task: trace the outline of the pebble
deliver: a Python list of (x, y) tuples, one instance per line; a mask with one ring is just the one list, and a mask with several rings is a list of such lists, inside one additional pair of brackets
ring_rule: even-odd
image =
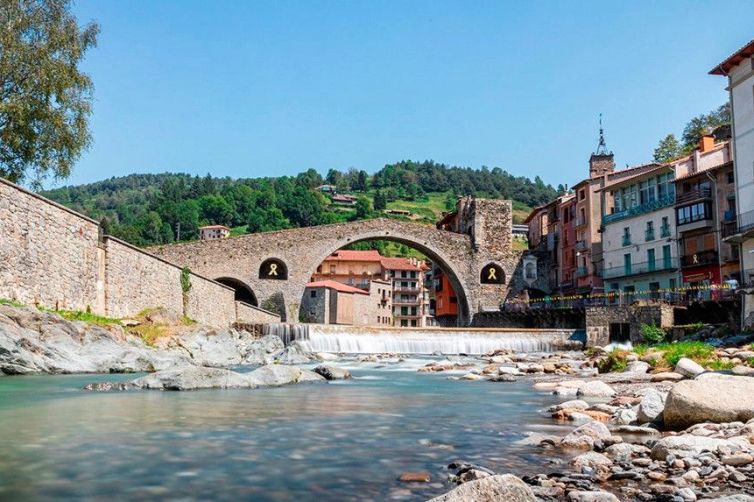
[(429, 472), (423, 471), (418, 472), (405, 472), (401, 474), (399, 480), (402, 482), (416, 482), (427, 483), (431, 481), (431, 476)]

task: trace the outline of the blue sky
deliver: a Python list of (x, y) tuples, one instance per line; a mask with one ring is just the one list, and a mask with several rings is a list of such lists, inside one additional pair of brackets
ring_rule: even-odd
[(396, 1), (140, 1), (78, 0), (73, 9), (81, 21), (96, 20), (101, 26), (100, 42), (82, 65), (95, 82), (92, 148), (82, 156), (67, 183), (79, 184), (132, 173), (173, 171), (236, 177), (272, 176), (296, 173), (311, 167), (324, 174), (328, 169), (356, 167), (371, 172), (400, 159), (431, 160), (472, 167), (499, 166), (517, 175), (540, 175), (547, 183), (574, 183), (584, 176), (589, 155), (596, 147), (598, 113), (604, 115), (607, 142), (619, 166), (648, 162), (659, 139), (669, 132), (680, 133), (688, 118), (715, 108), (727, 99), (724, 78), (706, 75), (711, 68), (753, 37), (754, 1), (699, 2), (695, 1), (572, 2)]

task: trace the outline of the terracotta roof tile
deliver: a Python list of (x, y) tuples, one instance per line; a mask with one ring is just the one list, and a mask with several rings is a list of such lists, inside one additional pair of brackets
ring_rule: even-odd
[(357, 261), (380, 262), (382, 258), (378, 250), (338, 250), (326, 258), (325, 261)]
[(344, 284), (331, 280), (323, 280), (321, 281), (317, 281), (311, 282), (306, 285), (307, 288), (327, 288), (336, 290), (340, 292), (348, 293), (361, 294), (368, 295), (369, 293), (365, 290)]

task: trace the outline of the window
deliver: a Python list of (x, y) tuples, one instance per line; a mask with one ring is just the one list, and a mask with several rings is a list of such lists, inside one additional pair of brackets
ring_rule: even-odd
[(647, 249), (647, 266), (648, 264), (647, 270), (651, 272), (656, 270), (655, 263), (655, 251), (652, 247), (652, 249)]
[(711, 203), (709, 202), (699, 202), (689, 206), (681, 207), (676, 209), (677, 219), (677, 224), (681, 225), (712, 218)]
[(624, 254), (624, 274), (627, 275), (631, 275), (632, 262), (630, 253), (626, 253), (628, 254)]
[(579, 200), (584, 200), (585, 198), (585, 189), (581, 189), (579, 192)]
[(624, 227), (623, 238), (623, 246), (626, 246), (631, 245), (631, 239), (630, 228), (628, 227)]
[(311, 290), (310, 293), (310, 297), (312, 298), (316, 298), (317, 294), (316, 296), (316, 290)]
[(663, 217), (662, 218), (661, 233), (661, 237), (665, 238), (666, 237), (670, 237), (670, 228), (668, 218), (667, 216)]
[(646, 224), (645, 237), (645, 241), (651, 241), (655, 239), (654, 232), (653, 221), (647, 221)]
[(733, 184), (734, 182), (734, 173), (733, 171), (729, 171), (727, 174), (727, 183), (729, 184)]

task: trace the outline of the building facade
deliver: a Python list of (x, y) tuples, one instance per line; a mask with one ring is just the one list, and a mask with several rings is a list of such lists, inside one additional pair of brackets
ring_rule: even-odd
[(226, 238), (230, 236), (231, 229), (223, 225), (209, 225), (207, 226), (199, 227), (199, 236), (201, 240), (205, 240), (218, 239)]
[(389, 282), (377, 280), (373, 281), (367, 291), (331, 280), (308, 282), (302, 302), (301, 321), (311, 323), (368, 326), (388, 326), (392, 324), (391, 307), (389, 295), (390, 287)]
[(393, 319), (393, 325), (403, 327), (420, 327), (432, 325), (433, 323), (430, 313), (429, 291), (425, 284), (425, 273), (430, 269), (424, 262), (413, 258), (382, 258), (381, 262), (384, 273), (384, 278), (392, 284)]
[(672, 166), (661, 165), (655, 168), (607, 185), (604, 189), (607, 194), (606, 200), (613, 200), (609, 213), (602, 217), (603, 229), (602, 239), (604, 264), (602, 274), (610, 300), (614, 302), (623, 302), (638, 299), (661, 299), (665, 290), (677, 288), (678, 282), (678, 263), (674, 211), (675, 196), (674, 173)]

